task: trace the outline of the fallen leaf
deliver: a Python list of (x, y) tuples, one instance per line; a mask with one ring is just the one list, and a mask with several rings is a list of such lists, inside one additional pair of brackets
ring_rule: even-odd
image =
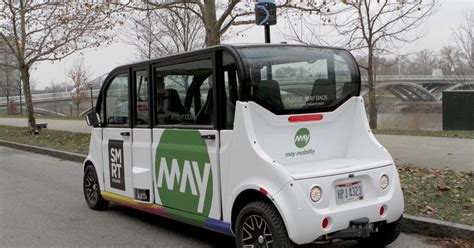
[(437, 190), (444, 191), (448, 191), (452, 189), (448, 186), (444, 185), (438, 185), (436, 186)]

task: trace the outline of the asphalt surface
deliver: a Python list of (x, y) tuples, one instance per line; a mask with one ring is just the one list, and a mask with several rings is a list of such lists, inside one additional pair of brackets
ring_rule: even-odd
[[(445, 138), (441, 137), (408, 136), (396, 135), (381, 135), (375, 135), (379, 141), (385, 146), (392, 155), (396, 163), (402, 165), (410, 164), (416, 166), (441, 169), (447, 167), (454, 170), (470, 171), (474, 170), (474, 139)], [(37, 123), (47, 122), (49, 129), (75, 132), (90, 133), (91, 128), (87, 126), (85, 120), (52, 120), (38, 119)], [(27, 127), (27, 120), (19, 118), (0, 118), (0, 125), (23, 126)]]
[(454, 170), (469, 171), (474, 171), (474, 139), (449, 138), (439, 137), (410, 136), (394, 135), (383, 135), (379, 134), (375, 136), (388, 150), (392, 155), (395, 161), (395, 163), (403, 165), (410, 164), (417, 166), (441, 169), (447, 167)]
[[(131, 209), (116, 205), (112, 205), (104, 211), (94, 211), (89, 209), (83, 199), (82, 186), (82, 167), (80, 163), (66, 161), (51, 157), (21, 151), (0, 146), (0, 247), (130, 247), (230, 247), (233, 242), (231, 238), (202, 229)], [(426, 237), (403, 234), (391, 247), (434, 247), (423, 243)], [(335, 245), (326, 245), (323, 247), (354, 247), (354, 242), (346, 242)]]

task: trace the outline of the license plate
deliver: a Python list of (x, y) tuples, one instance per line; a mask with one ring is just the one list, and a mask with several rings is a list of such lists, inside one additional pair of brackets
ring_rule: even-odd
[(358, 182), (353, 182), (349, 183), (341, 184), (335, 186), (336, 196), (336, 203), (339, 204), (355, 201), (361, 200), (364, 198), (362, 189), (362, 185), (361, 181), (356, 181)]

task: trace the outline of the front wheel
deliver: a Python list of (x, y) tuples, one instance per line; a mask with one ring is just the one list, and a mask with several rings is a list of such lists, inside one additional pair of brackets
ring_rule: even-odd
[(258, 248), (262, 247), (269, 248), (277, 247), (278, 248), (283, 247), (281, 248), (293, 247), (292, 243), (289, 239), (285, 226), (278, 212), (273, 206), (266, 202), (258, 201), (249, 204), (242, 209), (236, 220), (236, 227), (235, 231), (236, 237), (236, 244), (237, 248), (245, 247), (252, 248)]
[(83, 189), (84, 195), (86, 202), (91, 209), (98, 210), (103, 210), (109, 205), (109, 201), (103, 199), (100, 193), (100, 188), (99, 186), (97, 174), (95, 169), (92, 165), (88, 165), (84, 172), (83, 185)]
[(370, 245), (370, 247), (384, 247), (392, 243), (399, 237), (401, 230), (401, 222), (402, 218), (401, 216), (398, 220), (392, 223), (386, 224), (382, 226), (379, 227), (379, 231), (378, 232), (373, 234), (370, 238), (359, 240), (359, 242), (364, 248), (366, 245)]

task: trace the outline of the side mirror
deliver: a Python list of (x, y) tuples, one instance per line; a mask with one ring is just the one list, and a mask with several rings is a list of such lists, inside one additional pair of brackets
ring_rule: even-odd
[(95, 127), (99, 126), (100, 123), (101, 125), (100, 117), (98, 113), (92, 112), (94, 113), (88, 113), (86, 116), (86, 121), (88, 126), (92, 126)]

